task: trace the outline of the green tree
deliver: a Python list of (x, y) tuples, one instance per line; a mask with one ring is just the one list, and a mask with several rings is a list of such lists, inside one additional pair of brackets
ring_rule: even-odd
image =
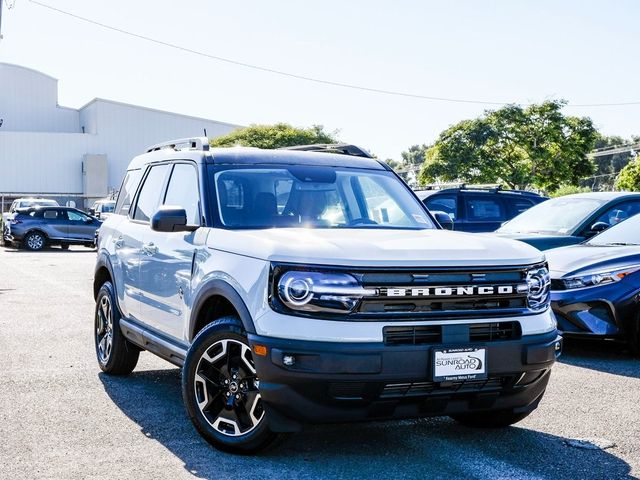
[[(601, 152), (594, 158), (595, 170), (593, 178), (582, 181), (581, 184), (589, 187), (595, 190), (605, 191), (613, 190), (617, 176), (626, 165), (633, 160), (632, 152), (628, 151), (627, 152), (608, 154)], [(638, 142), (638, 137), (633, 137), (629, 140), (619, 136), (611, 136), (599, 135), (594, 148), (599, 149), (614, 148), (618, 146), (625, 145)]]
[(290, 146), (314, 144), (336, 143), (336, 132), (330, 133), (324, 131), (323, 127), (319, 125), (315, 125), (309, 128), (297, 128), (285, 123), (278, 123), (271, 125), (253, 125), (233, 132), (227, 135), (211, 140), (211, 146), (216, 147), (241, 146), (249, 146), (267, 149), (273, 149)]
[(408, 150), (401, 152), (402, 163), (407, 166), (422, 165), (424, 162), (426, 157), (426, 153), (429, 148), (430, 147), (425, 144), (421, 145), (414, 145), (408, 148)]
[(462, 121), (442, 132), (433, 146), (426, 151), (426, 159), (420, 175), (422, 182), (445, 181), (463, 181), (471, 183), (506, 183), (509, 187), (523, 189), (533, 186), (552, 191), (564, 184), (577, 184), (580, 178), (591, 175), (594, 169), (593, 163), (585, 156), (593, 149), (598, 133), (590, 119), (563, 115), (561, 111), (565, 101), (549, 101), (540, 104), (523, 107), (516, 105), (508, 105), (495, 111), (487, 111), (479, 118)]
[(615, 186), (619, 189), (629, 191), (640, 191), (640, 159), (637, 158), (633, 161), (629, 162), (620, 172), (616, 179)]
[(400, 162), (390, 158), (387, 159), (383, 161), (393, 169), (396, 170), (401, 169), (403, 166), (402, 162)]
[(553, 192), (552, 191), (551, 197), (558, 197), (572, 194), (585, 193), (593, 191), (588, 187), (583, 187), (572, 185), (563, 185)]

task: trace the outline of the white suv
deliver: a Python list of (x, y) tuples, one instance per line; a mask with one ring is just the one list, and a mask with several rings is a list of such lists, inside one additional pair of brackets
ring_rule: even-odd
[(549, 278), (543, 253), (523, 243), (442, 230), (411, 190), (383, 163), (371, 158), (294, 150), (264, 150), (249, 148), (210, 149), (205, 139), (187, 139), (156, 146), (130, 163), (113, 215), (101, 226), (94, 286), (96, 302), (95, 343), (100, 369), (111, 374), (127, 374), (135, 368), (140, 350), (149, 351), (183, 368), (182, 385), (185, 406), (197, 430), (216, 447), (234, 451), (255, 451), (269, 444), (279, 432), (298, 431), (304, 422), (332, 422), (448, 415), (466, 425), (497, 427), (516, 423), (538, 407), (562, 343), (549, 304)]

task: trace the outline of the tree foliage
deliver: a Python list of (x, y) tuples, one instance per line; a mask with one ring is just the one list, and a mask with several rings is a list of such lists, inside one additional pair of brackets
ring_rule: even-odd
[(629, 191), (640, 191), (640, 159), (636, 158), (635, 160), (628, 163), (620, 172), (616, 180), (616, 187), (619, 189)]
[(591, 192), (591, 188), (587, 187), (583, 187), (574, 185), (562, 185), (549, 196), (554, 197), (559, 197), (572, 194), (584, 193)]
[(421, 145), (414, 145), (408, 148), (408, 150), (401, 152), (402, 163), (407, 166), (422, 165), (424, 162), (426, 157), (426, 153), (429, 148), (430, 147), (425, 144)]
[(299, 145), (336, 143), (335, 132), (331, 133), (324, 131), (323, 127), (319, 125), (315, 125), (309, 128), (297, 128), (285, 123), (278, 123), (271, 125), (252, 125), (246, 128), (235, 131), (227, 135), (214, 139), (210, 142), (212, 146), (217, 147), (240, 146), (247, 146), (270, 149)]
[(516, 105), (509, 105), (494, 111), (487, 111), (479, 118), (462, 121), (442, 132), (433, 146), (427, 150), (425, 163), (421, 172), (421, 180), (425, 182), (442, 181), (463, 181), (473, 183), (504, 183), (513, 188), (525, 188), (533, 186), (552, 191), (564, 184), (577, 184), (579, 179), (592, 174), (595, 166), (585, 155), (594, 147), (598, 134), (590, 118), (563, 115), (561, 110), (565, 103), (561, 101), (550, 101), (540, 104), (523, 107)]
[[(631, 152), (624, 152), (607, 155), (598, 155), (594, 160), (595, 167), (594, 178), (580, 183), (589, 185), (592, 189), (606, 191), (613, 190), (618, 173), (633, 159)], [(610, 136), (600, 135), (596, 141), (594, 149), (613, 148), (619, 146), (637, 142), (639, 137), (633, 137), (629, 140), (619, 136)]]

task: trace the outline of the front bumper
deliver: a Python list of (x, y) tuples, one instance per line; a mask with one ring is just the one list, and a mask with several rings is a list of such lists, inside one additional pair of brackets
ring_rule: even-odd
[(590, 337), (619, 338), (623, 337), (629, 332), (633, 332), (637, 329), (638, 313), (640, 309), (640, 288), (636, 285), (626, 285), (626, 280), (615, 284), (577, 290), (557, 291), (552, 291), (552, 307), (558, 322), (558, 329), (562, 331), (563, 336), (570, 337)]
[[(488, 380), (432, 382), (431, 349), (444, 347), (442, 344), (404, 345), (387, 346), (382, 343), (346, 343), (285, 340), (249, 334), (250, 344), (267, 346), (267, 356), (253, 355), (260, 383), (260, 389), (271, 427), (275, 431), (296, 431), (305, 423), (345, 422), (397, 418), (410, 418), (507, 409), (524, 412), (535, 409), (543, 394), (549, 379), (550, 368), (561, 351), (562, 339), (555, 330), (546, 334), (525, 336), (518, 340), (486, 342), (482, 344), (456, 342), (455, 346), (486, 346)], [(284, 356), (293, 356), (296, 362), (289, 367), (283, 363)]]

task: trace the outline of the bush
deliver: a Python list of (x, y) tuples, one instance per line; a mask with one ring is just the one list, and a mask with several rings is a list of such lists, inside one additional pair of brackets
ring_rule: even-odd
[(589, 187), (583, 187), (572, 185), (562, 185), (556, 190), (550, 193), (550, 197), (554, 198), (572, 194), (583, 193), (587, 193), (592, 191)]
[(630, 191), (640, 191), (640, 161), (637, 157), (635, 160), (629, 163), (621, 170), (616, 179), (616, 188), (621, 190)]

